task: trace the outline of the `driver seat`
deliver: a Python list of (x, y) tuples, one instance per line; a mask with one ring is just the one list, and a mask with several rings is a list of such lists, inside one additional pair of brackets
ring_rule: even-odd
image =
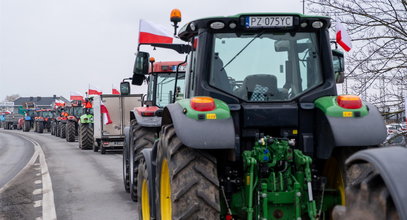
[(279, 92), (277, 86), (277, 80), (276, 76), (268, 74), (257, 74), (253, 75), (250, 75), (245, 78), (242, 85), (240, 93), (240, 97), (244, 99), (249, 101), (260, 102), (272, 100), (279, 98)]

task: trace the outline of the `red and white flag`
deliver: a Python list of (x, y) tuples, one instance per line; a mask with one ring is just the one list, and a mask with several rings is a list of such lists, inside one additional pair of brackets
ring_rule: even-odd
[(61, 100), (57, 99), (56, 101), (55, 99), (54, 106), (65, 106), (65, 102)]
[(350, 37), (346, 29), (341, 23), (337, 23), (336, 26), (336, 41), (344, 50), (348, 52), (351, 50), (352, 46), (351, 38)]
[(102, 94), (101, 90), (97, 88), (97, 87), (93, 85), (89, 85), (88, 94), (89, 95), (100, 95)]
[(119, 95), (120, 95), (120, 93), (118, 89), (114, 86), (112, 86), (112, 94)]
[(144, 20), (140, 19), (139, 28), (140, 31), (139, 36), (139, 44), (160, 43), (166, 43), (170, 44), (174, 41), (173, 40), (172, 34), (168, 32), (165, 28), (160, 25)]
[(81, 93), (80, 93), (76, 91), (72, 92), (70, 92), (70, 100), (75, 100), (84, 101), (84, 99)]
[(103, 119), (103, 123), (106, 125), (111, 124), (112, 122), (108, 111), (105, 105), (102, 102), (101, 107), (101, 111)]

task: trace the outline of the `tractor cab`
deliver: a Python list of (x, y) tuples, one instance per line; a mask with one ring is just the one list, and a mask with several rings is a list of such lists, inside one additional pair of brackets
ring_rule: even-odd
[(148, 84), (147, 97), (146, 95), (147, 104), (150, 100), (152, 106), (164, 107), (169, 104), (173, 102), (174, 96), (176, 100), (184, 98), (183, 97), (182, 89), (184, 85), (185, 73), (185, 63), (179, 67), (182, 72), (178, 73), (177, 88), (174, 89), (176, 78), (176, 69), (178, 64), (182, 63), (182, 61), (164, 61), (162, 62), (152, 62), (151, 69), (147, 79)]

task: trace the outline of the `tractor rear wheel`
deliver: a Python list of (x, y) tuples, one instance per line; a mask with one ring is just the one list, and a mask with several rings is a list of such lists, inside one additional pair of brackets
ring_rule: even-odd
[(149, 220), (150, 218), (150, 201), (149, 192), (149, 184), (150, 178), (148, 174), (147, 165), (144, 159), (142, 157), (139, 162), (137, 179), (137, 183), (138, 199), (137, 198), (138, 204), (138, 219), (141, 220)]
[(60, 128), (59, 126), (60, 133), (60, 137), (62, 138), (65, 138), (66, 136), (66, 123), (61, 123), (59, 124)]
[(354, 219), (367, 219), (371, 220), (390, 219), (400, 219), (390, 194), (382, 178), (372, 165), (368, 163), (358, 163), (352, 165), (347, 171), (347, 180), (348, 184), (346, 190), (346, 206), (335, 206), (333, 213), (333, 219), (337, 220)]
[(173, 125), (167, 125), (162, 128), (157, 154), (156, 183), (156, 190), (157, 194), (156, 199), (158, 219), (220, 219), (220, 214), (219, 182), (217, 174), (217, 164), (216, 159), (207, 153), (184, 146), (176, 135)]
[(137, 185), (138, 165), (139, 161), (138, 161), (141, 151), (146, 148), (152, 148), (153, 146), (157, 129), (155, 128), (144, 127), (137, 124), (136, 120), (133, 120), (131, 125), (132, 139), (130, 144), (130, 148), (133, 152), (128, 160), (133, 162), (130, 165), (130, 194), (133, 201), (137, 202)]
[(80, 135), (79, 141), (79, 145), (82, 150), (87, 149), (92, 149), (93, 145), (93, 127), (90, 125), (92, 124), (80, 124), (79, 127), (79, 137)]
[(27, 120), (24, 121), (23, 130), (25, 132), (29, 132), (30, 130), (30, 121), (25, 121)]
[(75, 140), (75, 122), (73, 121), (68, 121), (66, 125), (66, 141), (69, 142), (74, 142)]
[(43, 133), (44, 127), (44, 122), (37, 122), (37, 132), (39, 133)]

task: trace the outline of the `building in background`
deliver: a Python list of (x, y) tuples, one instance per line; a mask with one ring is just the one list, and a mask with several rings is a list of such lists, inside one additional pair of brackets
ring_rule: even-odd
[(67, 103), (70, 101), (65, 98), (61, 96), (58, 96), (54, 95), (51, 97), (39, 97), (41, 96), (35, 97), (20, 97), (15, 100), (13, 104), (14, 104), (13, 108), (13, 112), (18, 112), (18, 109), (22, 107), (26, 104), (24, 103), (33, 103), (36, 108), (45, 109), (49, 109), (53, 107), (53, 103), (57, 100), (60, 100), (66, 103)]

